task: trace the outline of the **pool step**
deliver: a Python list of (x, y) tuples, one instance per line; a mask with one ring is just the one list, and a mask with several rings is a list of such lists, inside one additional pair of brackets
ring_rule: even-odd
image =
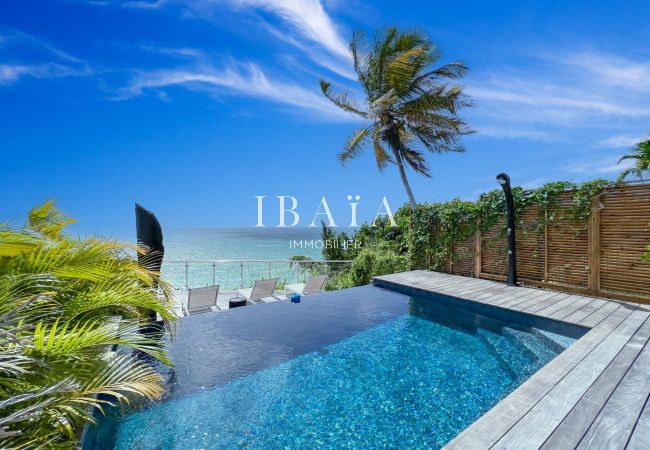
[(559, 353), (554, 349), (555, 345), (550, 345), (547, 341), (532, 333), (523, 331), (508, 327), (504, 327), (502, 331), (504, 335), (508, 337), (513, 343), (517, 347), (530, 358), (537, 363), (542, 364), (554, 358)]
[(547, 345), (556, 352), (560, 353), (568, 348), (574, 341), (574, 339), (554, 333), (542, 330), (535, 328), (531, 328), (531, 332), (537, 337), (538, 337)]
[(534, 361), (531, 356), (523, 352), (518, 348), (513, 346), (510, 339), (504, 339), (504, 336), (484, 329), (478, 329), (478, 336), (485, 342), (488, 347), (492, 349), (492, 353), (496, 358), (504, 369), (511, 375), (513, 379), (517, 380), (528, 377), (531, 365)]

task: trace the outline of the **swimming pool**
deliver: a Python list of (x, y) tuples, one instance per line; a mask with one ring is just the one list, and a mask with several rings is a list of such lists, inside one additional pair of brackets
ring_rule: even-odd
[(442, 296), (373, 285), (305, 297), (301, 303), (279, 302), (181, 319), (175, 340), (168, 345), (175, 368), (168, 373), (167, 398), (142, 410), (106, 418), (87, 437), (84, 449), (296, 448), (441, 447), (583, 334), (587, 330), (553, 321)]

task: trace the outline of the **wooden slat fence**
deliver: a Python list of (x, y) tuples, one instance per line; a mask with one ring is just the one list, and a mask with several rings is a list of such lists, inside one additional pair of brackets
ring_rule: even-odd
[[(561, 195), (558, 202), (559, 214), (546, 226), (538, 222), (539, 212), (536, 206), (528, 207), (517, 220), (517, 264), (519, 280), (524, 284), (593, 295), (646, 302), (650, 302), (650, 263), (640, 260), (650, 240), (650, 183), (609, 188), (594, 201), (592, 216), (587, 225), (578, 225), (563, 216), (560, 210), (570, 208), (573, 194), (568, 192)], [(505, 280), (507, 272), (507, 246), (503, 228), (505, 218), (492, 228), (456, 245), (444, 269), (448, 273), (498, 280)]]

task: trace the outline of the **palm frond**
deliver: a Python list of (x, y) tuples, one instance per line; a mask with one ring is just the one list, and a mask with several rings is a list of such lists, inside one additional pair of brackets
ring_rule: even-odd
[(383, 146), (381, 142), (381, 132), (379, 127), (375, 127), (373, 131), (373, 147), (376, 161), (378, 168), (380, 172), (388, 165), (394, 162)]
[[(65, 234), (64, 227), (73, 220), (60, 213), (50, 201), (32, 210), (23, 229), (0, 228), (0, 321), (0, 447), (25, 448), (75, 447), (78, 432), (85, 423), (94, 421), (92, 410), (108, 403), (128, 403), (137, 398), (155, 400), (163, 392), (163, 381), (155, 361), (171, 364), (158, 336), (140, 334), (139, 329), (153, 310), (170, 326), (175, 316), (170, 300), (171, 288), (159, 275), (139, 265), (134, 257), (138, 250), (127, 244), (96, 238), (76, 239)], [(116, 346), (129, 350), (131, 354), (117, 354), (108, 350)], [(132, 356), (141, 353), (151, 356), (146, 358)]]
[(41, 235), (30, 230), (22, 230), (0, 229), (0, 257), (15, 256), (29, 252), (40, 246), (44, 245), (45, 241)]
[(466, 150), (459, 140), (459, 133), (455, 131), (457, 124), (450, 130), (441, 127), (433, 129), (425, 125), (407, 126), (409, 130), (430, 152), (438, 154), (449, 152), (463, 152)]
[(349, 138), (344, 147), (344, 151), (339, 154), (338, 158), (341, 164), (345, 165), (348, 160), (357, 157), (362, 151), (364, 146), (368, 139), (369, 134), (372, 128), (372, 127), (362, 128), (354, 131), (351, 137)]
[(354, 31), (349, 47), (353, 58), (353, 66), (356, 73), (357, 73), (358, 79), (367, 96), (370, 94), (370, 88), (368, 85), (368, 45), (367, 39), (365, 33), (358, 31)]
[(622, 180), (626, 178), (630, 175), (634, 175), (640, 179), (643, 179), (644, 175), (650, 175), (650, 139), (638, 143), (633, 147), (631, 152), (621, 157), (617, 163), (620, 163), (626, 160), (635, 160), (634, 166), (626, 169), (619, 175), (619, 179)]
[(82, 292), (70, 297), (63, 306), (67, 316), (72, 318), (83, 317), (89, 317), (89, 313), (105, 315), (113, 309), (121, 310), (130, 318), (141, 318), (143, 311), (148, 310), (156, 312), (166, 319), (171, 319), (175, 317), (171, 309), (171, 301), (163, 297), (159, 298), (153, 290), (140, 287), (138, 281), (133, 279), (116, 277), (102, 281), (92, 286), (88, 291)]
[(387, 64), (386, 75), (387, 84), (400, 95), (408, 91), (411, 87), (417, 74), (428, 65), (429, 58), (428, 51), (425, 47), (416, 47), (404, 51), (394, 56), (391, 61)]
[(401, 156), (403, 161), (407, 163), (415, 172), (425, 176), (430, 177), (430, 173), (429, 169), (428, 164), (425, 157), (419, 152), (411, 148), (407, 145), (403, 145), (401, 152)]
[(91, 379), (87, 380), (84, 386), (74, 395), (69, 397), (69, 401), (85, 405), (90, 404), (97, 404), (96, 395), (109, 395), (121, 402), (130, 403), (129, 394), (135, 394), (151, 400), (156, 400), (163, 394), (162, 377), (154, 368), (147, 364), (130, 356), (114, 354), (108, 361), (104, 368)]
[(331, 88), (331, 83), (327, 82), (323, 80), (320, 80), (321, 89), (324, 95), (337, 106), (344, 110), (366, 118), (368, 114), (355, 104), (347, 93), (335, 93)]
[(114, 345), (119, 345), (137, 350), (150, 355), (166, 364), (171, 365), (168, 355), (161, 350), (159, 341), (140, 333), (138, 322), (116, 321), (110, 322), (105, 320), (101, 322), (97, 320), (76, 323), (68, 321), (62, 324), (57, 320), (50, 326), (39, 323), (34, 331), (32, 345), (29, 354), (36, 354), (41, 357), (50, 358), (64, 357), (72, 353), (78, 353), (88, 349), (94, 350)]
[(60, 236), (63, 229), (68, 225), (75, 222), (74, 219), (64, 216), (55, 206), (53, 201), (49, 200), (33, 208), (28, 215), (27, 228), (40, 233), (48, 237), (53, 238)]

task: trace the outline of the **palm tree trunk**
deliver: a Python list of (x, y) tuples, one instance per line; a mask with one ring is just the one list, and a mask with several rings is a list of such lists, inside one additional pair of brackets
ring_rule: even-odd
[(415, 210), (416, 202), (406, 175), (404, 165), (401, 156), (398, 151), (394, 151), (394, 153), (400, 174), (402, 182), (407, 193), (411, 207)]

